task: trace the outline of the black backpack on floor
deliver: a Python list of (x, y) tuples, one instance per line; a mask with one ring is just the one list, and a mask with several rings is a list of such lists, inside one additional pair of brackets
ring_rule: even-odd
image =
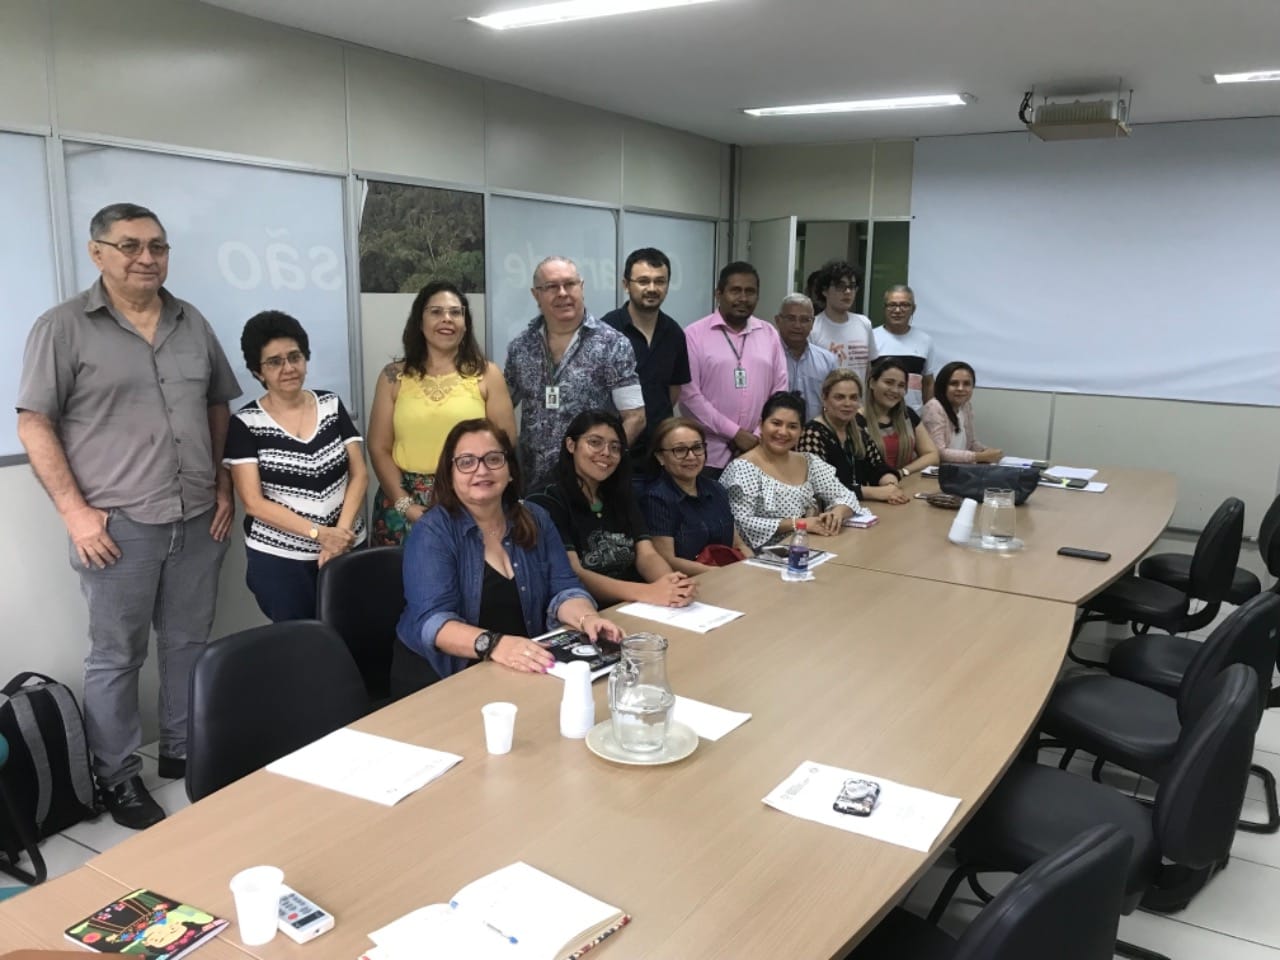
[[(0, 869), (31, 882), (42, 882), (45, 866), (33, 850), (34, 843), (98, 814), (83, 719), (72, 692), (65, 685), (37, 672), (25, 672), (13, 678), (0, 692), (0, 732), (8, 742), (10, 756), (0, 771), (0, 853), (8, 862), (0, 861)], [(33, 872), (29, 874), (15, 867), (21, 852), (32, 853)]]

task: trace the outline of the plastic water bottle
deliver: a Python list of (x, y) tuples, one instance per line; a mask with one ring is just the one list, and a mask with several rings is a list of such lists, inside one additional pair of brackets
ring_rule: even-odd
[(812, 576), (808, 569), (809, 551), (806, 520), (798, 519), (795, 525), (795, 530), (789, 542), (787, 565), (782, 572), (782, 579), (789, 582), (810, 580)]

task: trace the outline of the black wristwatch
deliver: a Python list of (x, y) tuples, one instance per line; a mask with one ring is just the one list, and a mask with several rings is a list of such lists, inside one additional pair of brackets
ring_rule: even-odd
[(497, 644), (503, 635), (496, 631), (483, 631), (474, 638), (474, 649), (478, 660), (490, 660)]

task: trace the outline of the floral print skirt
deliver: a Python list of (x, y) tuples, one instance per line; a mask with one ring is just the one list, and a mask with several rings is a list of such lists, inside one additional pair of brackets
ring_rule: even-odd
[[(402, 545), (411, 527), (408, 519), (395, 508), (395, 501), (387, 496), (380, 486), (375, 499), (370, 542), (372, 546), (389, 546)], [(402, 473), (402, 486), (414, 499), (417, 503), (428, 509), (434, 504), (433, 487), (435, 475), (406, 472)]]

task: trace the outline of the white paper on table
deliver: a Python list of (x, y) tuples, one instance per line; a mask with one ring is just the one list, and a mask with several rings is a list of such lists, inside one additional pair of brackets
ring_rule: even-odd
[(715, 628), (743, 616), (743, 612), (731, 610), (695, 601), (682, 608), (675, 608), (639, 602), (628, 603), (617, 608), (619, 612), (700, 633), (706, 633)]
[(1060, 482), (1042, 479), (1039, 483), (1039, 485), (1057, 489), (1062, 489), (1077, 492), (1101, 493), (1107, 489), (1108, 484), (1104, 482), (1091, 481), (1087, 483), (1085, 487), (1070, 487)]
[(939, 473), (939, 467), (936, 465), (931, 465), (926, 467), (921, 471), (921, 475), (927, 477), (936, 477)]
[(268, 771), (390, 807), (443, 774), (463, 757), (346, 728), (342, 728), (273, 762), (266, 767)]
[(1046, 461), (1040, 460), (1038, 461), (1034, 459), (1009, 456), (1003, 456), (999, 462), (1000, 466), (1009, 466), (1025, 468), (1035, 466), (1037, 462), (1042, 464)]
[[(786, 568), (787, 562), (785, 555), (781, 556), (756, 556), (743, 561), (747, 565), (778, 571)], [(808, 560), (808, 569), (812, 569), (825, 563), (836, 556), (833, 552), (822, 550), (816, 550), (811, 548)], [(761, 548), (765, 551), (773, 548)], [(786, 549), (785, 545), (781, 546)]]
[(673, 719), (689, 727), (701, 738), (716, 741), (751, 718), (751, 714), (732, 711), (683, 696), (677, 695), (675, 699)]
[(1052, 478), (1067, 479), (1092, 480), (1098, 471), (1091, 468), (1083, 468), (1055, 465), (1045, 469), (1044, 474)]
[[(922, 852), (928, 851), (957, 809), (960, 800), (874, 776), (806, 760), (762, 801), (766, 804), (791, 815)], [(881, 791), (877, 804), (870, 815), (865, 817), (839, 813), (832, 807), (847, 779), (865, 779), (880, 783)]]

